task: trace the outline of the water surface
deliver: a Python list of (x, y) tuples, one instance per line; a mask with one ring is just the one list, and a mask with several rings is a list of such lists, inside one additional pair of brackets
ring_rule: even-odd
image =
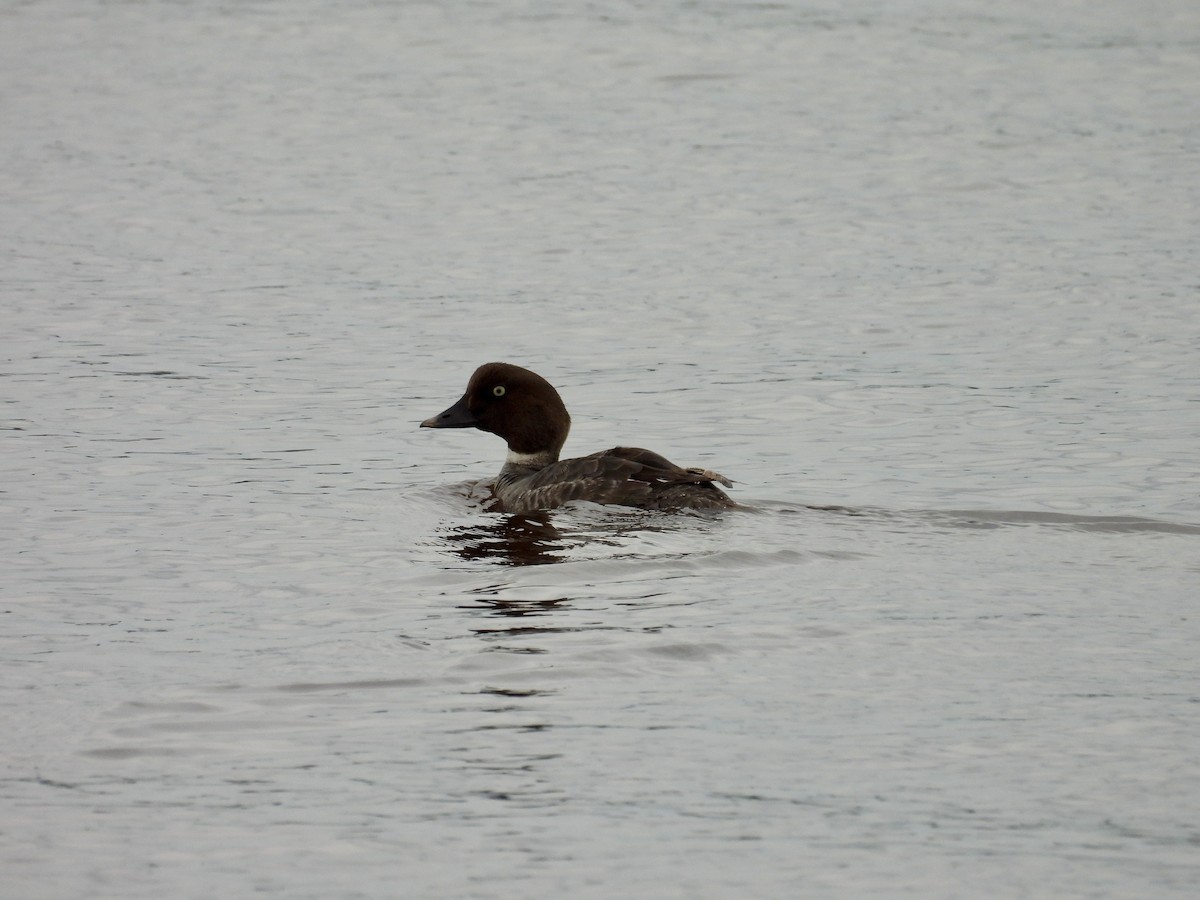
[[(5, 154), (0, 531), (4, 718), (0, 843), (6, 897), (775, 897), (1191, 897), (1200, 878), (1200, 779), (1195, 602), (1200, 576), (1198, 227), (1200, 14), (1183, 0), (1062, 7), (1026, 2), (621, 5), (577, 11), (546, 4), (107, 4), (65, 0), (0, 9), (0, 144)], [(575, 419), (568, 454), (627, 443), (729, 474), (746, 511), (672, 516), (581, 504), (543, 516), (506, 517), (481, 510), (477, 485), (498, 470), (504, 446), (485, 433), (418, 431), (417, 424), (458, 397), (475, 365), (495, 358), (533, 367), (559, 387)]]

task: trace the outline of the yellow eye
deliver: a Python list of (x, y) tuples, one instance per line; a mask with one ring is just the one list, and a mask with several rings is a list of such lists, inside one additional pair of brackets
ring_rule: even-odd
[(496, 397), (500, 397), (505, 396), (506, 390), (505, 386), (501, 385), (496, 385), (492, 390), (493, 395)]

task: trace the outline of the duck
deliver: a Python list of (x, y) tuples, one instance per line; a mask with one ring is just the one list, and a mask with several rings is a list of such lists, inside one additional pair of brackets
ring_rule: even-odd
[(722, 475), (700, 467), (682, 467), (647, 449), (619, 446), (579, 458), (559, 459), (570, 428), (571, 418), (557, 390), (541, 375), (511, 363), (491, 362), (476, 368), (462, 397), (443, 412), (419, 423), (421, 428), (473, 428), (500, 436), (508, 446), (507, 456), (492, 489), (495, 500), (493, 511), (522, 514), (557, 508), (573, 500), (672, 512), (687, 509), (717, 510), (739, 507), (717, 484), (730, 488), (734, 482)]

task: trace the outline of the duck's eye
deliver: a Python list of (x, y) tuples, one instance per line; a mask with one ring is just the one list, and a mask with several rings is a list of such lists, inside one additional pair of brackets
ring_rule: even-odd
[(498, 398), (504, 396), (506, 392), (506, 387), (502, 385), (496, 385), (492, 390), (492, 395)]

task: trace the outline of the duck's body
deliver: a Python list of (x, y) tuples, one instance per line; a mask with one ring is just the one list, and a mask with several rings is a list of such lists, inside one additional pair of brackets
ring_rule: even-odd
[(570, 426), (570, 417), (557, 391), (539, 375), (517, 366), (503, 363), (489, 363), (476, 370), (463, 397), (446, 411), (421, 423), (422, 428), (476, 428), (504, 437), (510, 451), (493, 490), (504, 513), (523, 513), (554, 508), (573, 500), (665, 510), (731, 508), (738, 505), (715, 484), (731, 485), (730, 479), (705, 469), (679, 467), (657, 454), (644, 449), (619, 447), (578, 458), (558, 460)]

